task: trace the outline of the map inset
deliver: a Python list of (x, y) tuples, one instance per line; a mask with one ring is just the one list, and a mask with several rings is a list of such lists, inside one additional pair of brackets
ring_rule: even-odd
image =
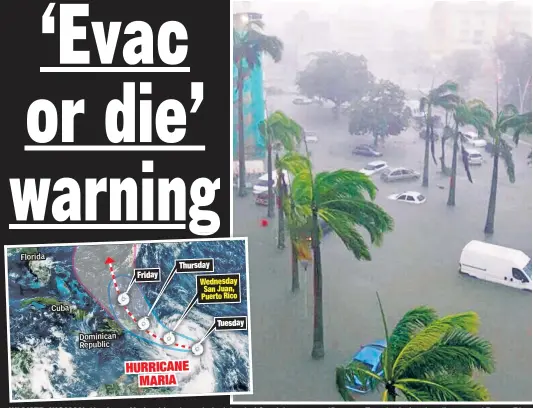
[(12, 402), (142, 396), (251, 393), (250, 343), (248, 330), (247, 265), (247, 243), (245, 239), (225, 239), (175, 242), (88, 244), (73, 246), (6, 247), (7, 292), (9, 313), (10, 389)]

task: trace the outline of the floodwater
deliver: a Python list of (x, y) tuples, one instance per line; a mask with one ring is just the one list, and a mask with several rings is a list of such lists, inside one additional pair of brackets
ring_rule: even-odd
[[(418, 305), (431, 305), (442, 315), (471, 310), (477, 312), (481, 319), (480, 334), (492, 343), (497, 364), (495, 373), (483, 379), (494, 401), (532, 401), (532, 297), (530, 293), (468, 278), (458, 274), (458, 261), (462, 247), (472, 239), (486, 240), (483, 233), (490, 186), (491, 162), (471, 170), (475, 184), (469, 184), (461, 167), (459, 171), (455, 208), (447, 208), (448, 179), (440, 175), (438, 167), (430, 162), (430, 186), (422, 189), (420, 182), (387, 184), (374, 175), (379, 191), (376, 201), (395, 219), (395, 231), (386, 235), (382, 248), (372, 248), (373, 261), (357, 261), (334, 234), (325, 237), (322, 244), (324, 282), (325, 358), (320, 361), (311, 360), (312, 336), (312, 284), (311, 267), (301, 273), (301, 291), (291, 294), (290, 249), (276, 249), (277, 219), (272, 219), (266, 228), (260, 227), (260, 220), (266, 216), (266, 208), (255, 205), (251, 196), (234, 199), (234, 237), (249, 236), (251, 320), (254, 395), (236, 397), (234, 401), (340, 401), (335, 389), (334, 368), (348, 360), (361, 345), (384, 336), (376, 296), (378, 290), (383, 303), (389, 327), (393, 326), (406, 311)], [(309, 130), (317, 132), (320, 141), (311, 147), (315, 172), (340, 168), (359, 169), (372, 159), (351, 156), (351, 148), (358, 143), (371, 143), (370, 137), (348, 135), (346, 120), (333, 121), (330, 109), (313, 106), (294, 106), (288, 96), (269, 97), (270, 111), (281, 109)], [(526, 158), (532, 146), (521, 144), (514, 150), (517, 182), (510, 184), (501, 163), (495, 230), (490, 242), (522, 250), (531, 256), (532, 194), (531, 170)], [(421, 172), (424, 146), (416, 131), (410, 129), (401, 135), (387, 139), (382, 159), (392, 166), (406, 166)], [(424, 205), (413, 205), (387, 200), (387, 195), (408, 190), (420, 191), (428, 198)], [(362, 400), (380, 400), (377, 393), (358, 398)]]

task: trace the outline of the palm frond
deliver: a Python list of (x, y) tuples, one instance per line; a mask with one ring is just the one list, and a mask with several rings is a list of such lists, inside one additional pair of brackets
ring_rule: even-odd
[(342, 216), (345, 221), (349, 223), (346, 227), (353, 228), (358, 225), (363, 228), (369, 233), (371, 243), (378, 246), (381, 245), (384, 234), (393, 230), (394, 222), (392, 218), (380, 207), (374, 203), (363, 198), (357, 197), (343, 197), (336, 200), (320, 203), (319, 210), (320, 216), (327, 222), (326, 218), (331, 219), (332, 216)]
[(532, 112), (526, 112), (526, 113), (514, 115), (509, 115), (502, 121), (500, 130), (504, 133), (512, 129), (513, 135), (513, 142), (517, 145), (522, 134), (532, 134)]
[(457, 92), (459, 87), (457, 82), (448, 80), (430, 91), (430, 98), (433, 99), (437, 99), (437, 97), (451, 93), (455, 93)]
[(452, 329), (461, 329), (471, 333), (476, 333), (479, 326), (479, 318), (477, 314), (473, 312), (462, 313), (446, 316), (433, 322), (418, 332), (405, 346), (399, 353), (393, 365), (393, 375), (396, 377), (400, 376), (409, 369), (411, 363), (415, 361), (418, 355), (428, 351), (442, 340), (443, 337)]
[(315, 178), (317, 200), (319, 204), (327, 202), (332, 200), (358, 198), (363, 199), (366, 192), (370, 199), (374, 200), (377, 192), (377, 188), (371, 179), (367, 176), (361, 173), (352, 170), (340, 169), (335, 171), (318, 173)]
[(355, 220), (351, 214), (336, 210), (330, 209), (319, 209), (319, 215), (332, 229), (341, 240), (349, 251), (352, 252), (356, 259), (361, 260), (371, 260), (371, 256), (368, 245), (366, 243), (363, 237), (354, 226)]
[(443, 402), (454, 401), (461, 401), (461, 397), (451, 389), (443, 385), (438, 382), (425, 379), (404, 378), (397, 381), (397, 385), (401, 387), (406, 385), (411, 392), (424, 395), (424, 401), (439, 401)]
[(269, 115), (267, 119), (263, 121), (259, 124), (259, 130), (262, 135), (266, 134), (268, 131), (269, 140), (276, 149), (283, 147), (285, 151), (290, 151), (295, 149), (295, 146), (301, 142), (303, 130), (299, 124), (280, 111), (275, 111)]
[(302, 216), (311, 216), (311, 209), (312, 197), (314, 182), (310, 166), (296, 173), (291, 186), (292, 197), (296, 206), (296, 211)]
[(395, 386), (404, 396), (407, 401), (416, 402), (429, 401), (430, 396), (428, 394), (415, 389), (411, 389), (408, 385), (404, 384), (395, 384)]
[(452, 108), (461, 102), (461, 98), (457, 95), (453, 93), (449, 93), (445, 94), (436, 96), (434, 100), (432, 102), (433, 105), (439, 106), (445, 109), (450, 109)]
[(234, 62), (245, 63), (248, 69), (253, 70), (256, 66), (261, 64), (261, 54), (268, 54), (276, 63), (281, 60), (283, 49), (283, 42), (277, 37), (264, 34), (262, 30), (263, 26), (262, 22), (256, 21), (248, 23), (241, 31), (233, 30), (234, 41), (233, 48), (233, 56)]
[(348, 375), (344, 366), (336, 367), (335, 373), (336, 375), (336, 386), (337, 390), (341, 396), (344, 401), (348, 401), (353, 400), (349, 391), (346, 387), (347, 385)]
[(459, 313), (448, 315), (441, 318), (436, 321), (448, 324), (450, 327), (464, 330), (468, 332), (473, 334), (477, 334), (480, 324), (479, 314), (471, 311)]
[(293, 175), (296, 175), (303, 171), (307, 171), (309, 169), (310, 163), (308, 158), (296, 152), (290, 151), (277, 158), (275, 165), (276, 169), (280, 170), (284, 170)]
[(431, 379), (402, 379), (398, 381), (398, 386), (403, 388), (407, 386), (410, 392), (415, 394), (419, 397), (423, 397), (423, 401), (456, 402), (467, 402), (486, 401), (490, 399), (490, 395), (485, 387), (473, 380), (469, 376), (455, 375), (444, 375), (435, 377)]
[(395, 360), (401, 350), (405, 347), (412, 337), (422, 329), (438, 319), (438, 315), (434, 309), (426, 306), (420, 306), (408, 311), (396, 325), (391, 334), (387, 347), (389, 350), (389, 358), (393, 361)]
[(517, 116), (519, 115), (519, 111), (518, 109), (515, 105), (511, 104), (505, 104), (502, 110), (506, 116)]
[(421, 352), (410, 361), (408, 366), (402, 373), (402, 377), (413, 378), (427, 378), (437, 375), (466, 375), (470, 376), (476, 371), (491, 373), (494, 371), (494, 361), (491, 344), (487, 341), (461, 329), (452, 329), (438, 342), (428, 350)]

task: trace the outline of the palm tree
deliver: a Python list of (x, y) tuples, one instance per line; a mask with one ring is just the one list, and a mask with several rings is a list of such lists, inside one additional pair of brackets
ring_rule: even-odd
[(246, 196), (245, 177), (246, 170), (245, 165), (244, 110), (244, 81), (252, 70), (261, 64), (261, 58), (262, 54), (268, 54), (276, 63), (281, 60), (283, 45), (280, 39), (275, 36), (270, 36), (263, 33), (263, 23), (260, 21), (251, 21), (246, 25), (242, 31), (233, 30), (233, 60), (237, 70), (238, 113), (238, 138), (239, 182), (239, 196)]
[(320, 233), (319, 218), (323, 220), (341, 239), (358, 260), (372, 260), (369, 248), (357, 227), (361, 227), (369, 233), (371, 243), (375, 245), (381, 245), (384, 233), (393, 230), (393, 219), (380, 207), (373, 202), (375, 198), (377, 189), (370, 178), (358, 172), (344, 169), (319, 173), (314, 176), (309, 161), (309, 166), (295, 175), (291, 188), (297, 211), (304, 218), (311, 218), (312, 225), (311, 244), (313, 255), (314, 295), (314, 324), (312, 358), (317, 359), (324, 357), (324, 345), (322, 283), (322, 269), (320, 245)]
[[(280, 158), (278, 151), (276, 154), (276, 160), (275, 160), (277, 176), (276, 184), (278, 189), (277, 193), (278, 205), (278, 249), (285, 249), (285, 214), (292, 218), (292, 223), (297, 223), (297, 214), (292, 211), (295, 205), (292, 199), (288, 185), (288, 180), (284, 180), (286, 175), (290, 177), (309, 167), (309, 162), (305, 157), (296, 152), (290, 150)], [(291, 206), (286, 207), (288, 197)], [(291, 123), (295, 124), (297, 123), (285, 117)], [(293, 137), (298, 139), (299, 135)]]
[(435, 88), (430, 90), (428, 94), (424, 96), (420, 99), (420, 111), (425, 113), (426, 136), (425, 141), (424, 166), (422, 184), (422, 186), (427, 187), (429, 183), (429, 156), (430, 150), (434, 161), (436, 165), (437, 163), (434, 152), (434, 121), (432, 113), (432, 109), (434, 106), (438, 106), (448, 109), (460, 99), (456, 94), (458, 87), (457, 83), (451, 81), (447, 81)]
[(485, 129), (491, 123), (492, 115), (483, 102), (478, 100), (474, 100), (467, 102), (462, 100), (453, 107), (453, 117), (455, 125), (455, 129), (453, 133), (453, 144), (452, 163), (449, 194), (447, 204), (449, 206), (455, 206), (456, 183), (457, 167), (457, 158), (459, 150), (459, 141), (461, 141), (461, 158), (468, 178), (471, 183), (473, 182), (470, 171), (468, 159), (463, 144), (463, 138), (462, 134), (459, 130), (459, 126), (470, 125), (475, 127), (480, 136), (484, 136)]
[[(300, 125), (280, 111), (276, 111), (268, 116), (266, 119), (259, 124), (259, 130), (266, 143), (267, 149), (268, 194), (268, 205), (267, 216), (271, 218), (274, 216), (274, 201), (273, 186), (274, 186), (272, 174), (272, 150), (276, 151), (276, 160), (279, 160), (279, 151), (283, 148), (286, 152), (293, 151), (301, 141), (303, 131)], [(282, 169), (278, 168), (278, 183), (282, 180), (283, 176)]]
[(345, 401), (351, 399), (346, 387), (347, 381), (356, 377), (371, 390), (382, 389), (382, 401), (395, 401), (399, 396), (409, 401), (488, 401), (490, 397), (487, 388), (472, 378), (475, 372), (493, 373), (494, 361), (491, 343), (477, 336), (480, 323), (478, 314), (472, 312), (468, 312), (439, 317), (434, 309), (424, 306), (415, 308), (407, 312), (389, 335), (383, 309), (378, 294), (378, 299), (387, 345), (381, 357), (382, 373), (374, 373), (361, 363), (353, 362), (337, 368), (336, 373), (337, 389)]
[(446, 165), (446, 156), (445, 151), (446, 147), (446, 143), (448, 139), (453, 136), (453, 131), (449, 125), (449, 119), (451, 115), (450, 109), (446, 109), (445, 122), (441, 138), (441, 155), (440, 159), (441, 163), (441, 173), (447, 175), (449, 170)]
[(292, 274), (291, 287), (291, 291), (294, 292), (298, 291), (300, 287), (299, 280), (299, 262), (302, 260), (308, 262), (312, 261), (312, 254), (309, 241), (310, 219), (302, 218), (296, 210), (296, 205), (290, 193), (289, 193), (285, 202), (285, 212), (288, 222), (288, 227), (291, 245), (291, 268)]
[(511, 183), (515, 182), (514, 164), (511, 152), (511, 148), (507, 142), (503, 137), (507, 131), (513, 130), (513, 140), (515, 144), (519, 144), (519, 139), (521, 134), (527, 133), (531, 134), (531, 112), (520, 114), (517, 108), (513, 105), (507, 105), (500, 111), (496, 110), (497, 113), (493, 124), (489, 125), (488, 131), (493, 141), (494, 146), (493, 153), (493, 166), (488, 208), (487, 216), (484, 230), (485, 234), (492, 234), (494, 231), (494, 227), (498, 180), (499, 159), (502, 158), (506, 167), (508, 178)]

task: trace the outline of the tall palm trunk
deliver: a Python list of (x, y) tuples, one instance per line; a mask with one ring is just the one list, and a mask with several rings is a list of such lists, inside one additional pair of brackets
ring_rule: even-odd
[(245, 154), (244, 120), (244, 99), (243, 95), (244, 77), (242, 59), (238, 65), (237, 85), (238, 91), (238, 149), (239, 171), (239, 178), (238, 195), (241, 197), (246, 196), (246, 177)]
[(493, 167), (491, 185), (487, 215), (486, 222), (484, 230), (485, 234), (492, 234), (494, 231), (494, 226), (496, 205), (497, 189), (498, 180), (499, 160), (500, 143), (499, 139), (500, 135), (498, 135), (494, 141), (494, 146)]
[(458, 141), (459, 135), (459, 128), (458, 124), (456, 124), (453, 142), (452, 164), (450, 182), (449, 194), (447, 204), (449, 206), (455, 206), (456, 181), (457, 165), (457, 158), (459, 147)]
[[(274, 217), (274, 203), (273, 184), (273, 180), (272, 175), (273, 171), (272, 160), (272, 144), (269, 136), (267, 136), (267, 161), (268, 181), (267, 179), (268, 185), (268, 202), (267, 217), (272, 218)], [(268, 134), (269, 130), (267, 128), (266, 133)]]
[(446, 169), (445, 158), (446, 158), (445, 153), (445, 148), (446, 140), (443, 136), (441, 139), (441, 155), (440, 159), (441, 163), (441, 171), (444, 175), (446, 173)]
[(429, 183), (429, 165), (430, 143), (430, 128), (429, 123), (428, 121), (426, 128), (425, 148), (424, 155), (424, 162), (423, 173), (422, 186), (424, 187), (428, 187)]
[(449, 112), (450, 111), (446, 110), (445, 123), (444, 129), (442, 133), (441, 142), (441, 155), (440, 159), (441, 163), (441, 172), (446, 175), (446, 166), (445, 161), (446, 157), (445, 152), (446, 140), (445, 135), (445, 131), (448, 127), (449, 117)]
[[(292, 227), (289, 229), (289, 233), (291, 244), (291, 262), (292, 280), (291, 291), (294, 292), (298, 291), (300, 287), (299, 282), (299, 260), (298, 255), (297, 240), (299, 236)], [(295, 205), (294, 200), (290, 197), (291, 202), (290, 209), (290, 217), (294, 217), (295, 211)]]
[[(279, 202), (278, 209), (278, 243), (277, 245), (278, 249), (285, 249), (285, 227), (284, 204), (284, 200), (286, 196), (286, 184), (284, 179), (284, 175), (281, 169), (278, 169), (277, 179), (278, 191), (278, 198)], [(276, 153), (276, 161), (279, 161), (278, 153)]]
[(312, 238), (313, 260), (314, 290), (314, 319), (313, 340), (312, 359), (319, 359), (323, 358), (325, 353), (324, 348), (323, 310), (322, 285), (322, 275), (321, 260), (320, 243), (318, 217), (318, 210), (314, 202), (312, 212)]
[(429, 103), (427, 107), (426, 118), (426, 135), (425, 140), (424, 163), (423, 168), (422, 187), (428, 187), (429, 183), (429, 163), (430, 145), (432, 136), (431, 131), (432, 131), (430, 123), (432, 119), (432, 111), (431, 106)]
[(297, 248), (295, 240), (295, 237), (292, 236), (293, 233), (289, 233), (291, 234), (291, 262), (292, 280), (291, 291), (294, 292), (298, 291), (300, 287), (299, 282), (299, 262)]
[(387, 401), (394, 402), (396, 401), (396, 391), (395, 387), (392, 387), (392, 390), (388, 392), (387, 397)]

